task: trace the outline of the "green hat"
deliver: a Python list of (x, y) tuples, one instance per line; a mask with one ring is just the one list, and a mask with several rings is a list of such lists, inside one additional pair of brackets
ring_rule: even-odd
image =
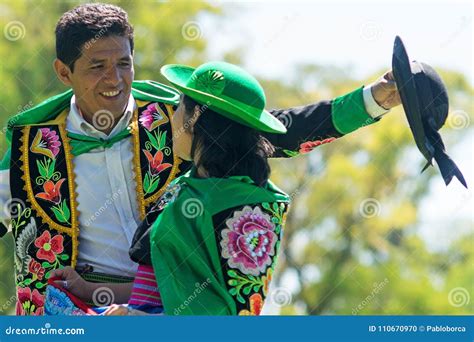
[(286, 127), (274, 116), (264, 109), (266, 102), (264, 91), (256, 79), (239, 67), (225, 62), (210, 62), (201, 65), (197, 68), (181, 65), (172, 64), (163, 66), (160, 71), (173, 85), (183, 93), (202, 105), (206, 105), (212, 110), (232, 120), (260, 131), (275, 133), (286, 133)]

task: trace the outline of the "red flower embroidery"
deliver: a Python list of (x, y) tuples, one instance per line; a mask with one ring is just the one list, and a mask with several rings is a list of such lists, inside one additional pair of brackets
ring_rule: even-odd
[(36, 239), (34, 244), (39, 249), (36, 254), (37, 259), (46, 260), (51, 263), (56, 260), (56, 255), (61, 253), (64, 249), (63, 244), (63, 236), (57, 235), (51, 238), (49, 231), (44, 231), (41, 236)]
[(17, 291), (18, 300), (16, 307), (16, 315), (37, 315), (39, 316), (44, 314), (44, 296), (39, 293), (37, 289), (32, 290), (28, 287), (23, 288), (18, 286)]
[(144, 153), (148, 161), (150, 169), (150, 172), (152, 176), (158, 175), (161, 172), (173, 166), (171, 165), (173, 164), (166, 163), (162, 163), (163, 159), (163, 154), (161, 151), (157, 151), (153, 157), (150, 152), (146, 150), (143, 150)]
[(323, 144), (329, 143), (337, 139), (333, 137), (332, 138), (328, 138), (323, 140), (309, 141), (300, 144), (300, 148), (299, 153), (303, 154), (311, 152), (314, 148)]
[(41, 280), (42, 280), (45, 272), (45, 270), (41, 265), (41, 264), (33, 259), (31, 259), (29, 264), (28, 267), (29, 272), (36, 276), (36, 279)]
[(59, 180), (55, 185), (54, 182), (50, 180), (46, 181), (43, 185), (44, 192), (39, 193), (34, 196), (54, 203), (55, 204), (59, 204), (61, 201), (61, 197), (60, 188), (63, 183), (65, 180), (64, 178)]
[(250, 311), (248, 310), (241, 310), (238, 315), (260, 315), (261, 311), (263, 307), (263, 300), (262, 296), (258, 293), (256, 293), (251, 296), (250, 297)]

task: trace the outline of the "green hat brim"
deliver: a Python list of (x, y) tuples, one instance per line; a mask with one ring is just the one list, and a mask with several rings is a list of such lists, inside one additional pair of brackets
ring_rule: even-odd
[(162, 67), (160, 71), (163, 76), (184, 94), (201, 104), (206, 105), (212, 110), (232, 120), (255, 129), (271, 133), (283, 134), (287, 132), (286, 128), (279, 120), (266, 110), (263, 110), (258, 118), (228, 101), (211, 94), (195, 89), (187, 87), (188, 81), (191, 77), (195, 69), (184, 65), (170, 64)]

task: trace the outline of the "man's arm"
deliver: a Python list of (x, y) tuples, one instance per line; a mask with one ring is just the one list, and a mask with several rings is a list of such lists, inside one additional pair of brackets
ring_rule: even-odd
[(330, 101), (322, 101), (304, 106), (286, 109), (281, 109), (270, 111), (287, 127), (288, 131), (285, 135), (265, 133), (264, 136), (275, 146), (276, 151), (273, 157), (290, 157), (309, 152), (315, 147), (332, 141), (361, 127), (367, 126), (380, 120), (381, 116), (400, 103), (400, 99), (390, 71), (378, 80), (369, 86), (357, 89), (350, 93), (336, 98)]

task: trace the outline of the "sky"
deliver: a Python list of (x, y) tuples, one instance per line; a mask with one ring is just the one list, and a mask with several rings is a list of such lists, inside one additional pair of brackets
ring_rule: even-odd
[(468, 1), (423, 1), (417, 0), (409, 1), (351, 1), (277, 1), (213, 2), (223, 5), (229, 18), (217, 31), (211, 21), (202, 20), (202, 33), (209, 42), (211, 57), (219, 58), (223, 52), (240, 46), (245, 48), (245, 65), (250, 72), (270, 77), (284, 77), (296, 63), (306, 63), (329, 64), (351, 68), (356, 76), (363, 77), (381, 69), (390, 68), (394, 36), (401, 36), (407, 48), (410, 58), (426, 62), (432, 65), (464, 72), (472, 84), (473, 79), (472, 26), (472, 4)]

